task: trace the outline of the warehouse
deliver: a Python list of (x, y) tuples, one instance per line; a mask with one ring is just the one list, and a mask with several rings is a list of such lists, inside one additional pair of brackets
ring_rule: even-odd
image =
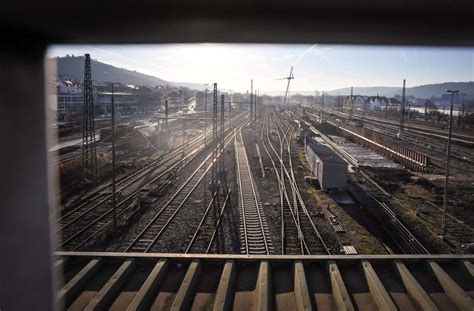
[(345, 188), (347, 184), (347, 169), (348, 165), (345, 161), (326, 145), (311, 140), (306, 143), (306, 156), (312, 173), (318, 180), (322, 189), (327, 190), (333, 188)]

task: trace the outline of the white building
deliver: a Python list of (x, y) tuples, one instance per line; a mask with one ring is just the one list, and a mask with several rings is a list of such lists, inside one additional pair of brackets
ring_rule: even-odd
[[(138, 105), (137, 101), (135, 97), (132, 93), (124, 92), (114, 92), (114, 99), (115, 111), (122, 114), (129, 114), (139, 112)], [(95, 97), (94, 101), (95, 105), (95, 114), (107, 116), (111, 113), (111, 106), (112, 92), (99, 92)]]
[(65, 80), (67, 81), (59, 81), (56, 86), (58, 92), (52, 96), (56, 96), (57, 106), (57, 110), (58, 118), (68, 114), (74, 114), (82, 112), (83, 98), (82, 91), (72, 84), (72, 82)]

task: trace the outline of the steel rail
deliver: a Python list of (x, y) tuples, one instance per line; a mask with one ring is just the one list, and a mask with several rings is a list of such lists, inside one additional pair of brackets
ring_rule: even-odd
[[(140, 232), (136, 238), (129, 244), (125, 250), (125, 252), (130, 252), (133, 248), (140, 240), (145, 234), (155, 223), (162, 214), (171, 204), (174, 200), (183, 190), (190, 182), (196, 175), (199, 170), (203, 167), (212, 156), (211, 152), (205, 159), (184, 183), (172, 196), (159, 211)], [(144, 252), (148, 252), (153, 246), (169, 224), (173, 219), (189, 197), (192, 192), (196, 189), (198, 185), (212, 166), (216, 164), (217, 159), (212, 159), (211, 165), (205, 167), (205, 171), (199, 178), (197, 182), (193, 185), (190, 191), (186, 194), (184, 199), (180, 203), (170, 217), (159, 231), (145, 248)], [(226, 138), (227, 142), (224, 149), (225, 149), (232, 139), (233, 134), (229, 134)], [(245, 120), (244, 124), (249, 122)], [(218, 157), (222, 154), (218, 153)]]
[[(294, 188), (295, 190), (296, 195), (298, 199), (299, 205), (302, 209), (307, 219), (308, 219), (313, 232), (315, 233), (323, 248), (326, 253), (330, 254), (329, 248), (327, 246), (319, 231), (313, 221), (305, 204), (298, 187), (295, 179), (292, 179), (289, 173), (288, 174), (288, 170), (285, 165), (283, 168), (285, 173), (287, 177), (290, 181), (290, 186)], [(277, 156), (278, 158), (278, 154), (276, 154)]]
[[(197, 152), (198, 149), (196, 149), (190, 154), (189, 154), (160, 175), (154, 178), (146, 184), (140, 188), (136, 190), (129, 196), (118, 204), (117, 206), (121, 206), (136, 195), (141, 192), (141, 190), (145, 188), (156, 181), (160, 178), (169, 173), (170, 171)], [(58, 248), (62, 247), (72, 241), (84, 232), (113, 212), (113, 209), (110, 209), (104, 213), (97, 218), (92, 222), (61, 243)], [(92, 234), (78, 245), (73, 248), (76, 249), (92, 238), (98, 233), (108, 227), (112, 223), (109, 221), (101, 226)], [(118, 216), (122, 215), (122, 214), (130, 209), (131, 205), (130, 205), (119, 212)], [(244, 114), (239, 116), (238, 122), (246, 121), (242, 118)], [(144, 197), (153, 190), (150, 190), (141, 197)]]
[(225, 199), (218, 219), (213, 233), (211, 237), (210, 241), (206, 250), (206, 254), (208, 254), (209, 253), (217, 233), (217, 231), (220, 226), (221, 221), (225, 210), (228, 204), (227, 203), (229, 200), (231, 192), (231, 189), (228, 190), (228, 191)]
[[(150, 173), (154, 170), (160, 166), (165, 164), (174, 159), (177, 155), (181, 154), (184, 147), (185, 146), (181, 146), (177, 148), (172, 150), (158, 159), (153, 161), (149, 164), (142, 168), (118, 181), (116, 185), (121, 185), (132, 179), (143, 172), (144, 174), (135, 179), (131, 183), (127, 183), (124, 187), (118, 189), (117, 192), (121, 191), (129, 186), (139, 179)], [(99, 193), (110, 187), (112, 183), (109, 182), (98, 190), (93, 194), (85, 199), (75, 207), (60, 217), (57, 221), (57, 223), (63, 222), (65, 218), (66, 218), (85, 206), (91, 201), (101, 197), (104, 193)], [(204, 138), (197, 137), (186, 146), (187, 149), (196, 150), (192, 148)], [(94, 207), (103, 203), (112, 197), (112, 193), (105, 198), (96, 204)], [(64, 227), (59, 230), (60, 232)]]
[(213, 195), (196, 229), (192, 237), (190, 242), (188, 244), (184, 253), (187, 254), (190, 250), (194, 243), (197, 237), (202, 229), (204, 223), (209, 212), (210, 211), (218, 194), (217, 190)]
[[(288, 208), (292, 217), (294, 223), (298, 233), (298, 237), (300, 246), (300, 251), (303, 255), (305, 250), (310, 255), (310, 251), (304, 238), (304, 234), (300, 225), (300, 221), (299, 217), (298, 210), (294, 188), (292, 184), (291, 176), (287, 175), (287, 182), (289, 183), (292, 194), (293, 200), (293, 204), (288, 197), (288, 190), (285, 184), (285, 180), (283, 172), (286, 170), (286, 166), (284, 163), (283, 151), (286, 149), (284, 145), (285, 141), (288, 143), (287, 137), (288, 131), (284, 131), (277, 122), (275, 117), (273, 116), (272, 120), (278, 135), (280, 147), (280, 156), (273, 147), (272, 148), (275, 154), (281, 163), (280, 168), (282, 176), (282, 187), (288, 202)], [(284, 218), (284, 209), (281, 217)], [(281, 130), (283, 137), (279, 134)], [(269, 138), (269, 142), (272, 147), (271, 141)], [(289, 155), (291, 158), (291, 153)], [(293, 206), (293, 208), (290, 207)], [(286, 238), (286, 232), (285, 235)]]
[[(187, 148), (184, 150), (192, 150), (191, 155), (197, 152), (204, 146), (200, 145), (196, 148), (193, 147), (204, 140), (204, 135), (202, 134), (193, 139), (187, 146), (180, 146), (164, 156), (164, 158), (160, 158), (134, 173), (126, 177), (118, 183), (120, 185), (132, 179), (134, 179), (117, 190), (117, 193), (125, 189), (155, 170), (160, 166), (165, 164), (174, 159), (183, 152), (183, 148)], [(82, 212), (76, 217), (65, 225), (59, 228), (58, 233), (77, 221), (84, 216), (111, 198), (113, 194), (110, 194), (89, 208)], [(65, 218), (69, 217), (75, 213), (80, 209), (87, 206), (89, 202), (102, 196), (104, 194), (100, 193), (92, 197), (89, 197), (86, 202), (84, 202), (60, 218), (57, 223), (63, 222)], [(110, 185), (109, 183), (98, 191), (102, 191)], [(242, 118), (243, 114), (236, 116), (239, 120)], [(184, 163), (181, 158), (177, 163)], [(174, 168), (175, 164), (171, 167)], [(168, 169), (165, 173), (170, 170)], [(148, 184), (144, 186), (150, 185)]]
[[(429, 254), (429, 252), (415, 236), (411, 232), (398, 218), (391, 208), (387, 204), (383, 203), (378, 200), (370, 193), (366, 190), (361, 188), (364, 192), (378, 204), (384, 212), (399, 229), (398, 232), (401, 238), (405, 240), (406, 244), (410, 247), (409, 245), (414, 245), (412, 249), (416, 249), (418, 252), (423, 253)], [(350, 162), (350, 159), (346, 158), (344, 153), (339, 153), (343, 158)], [(396, 241), (395, 241), (400, 248), (403, 249), (405, 248)], [(319, 132), (321, 137), (326, 136), (323, 133)], [(375, 183), (376, 187), (380, 187), (379, 185)], [(300, 119), (300, 118), (293, 114), (296, 118)], [(373, 181), (370, 178), (369, 181)]]
[[(257, 245), (255, 241), (249, 242), (249, 233), (257, 235), (259, 239), (263, 242), (264, 252), (269, 255), (269, 248), (267, 240), (267, 232), (264, 227), (261, 213), (253, 179), (250, 169), (241, 131), (239, 130), (235, 140), (235, 151), (237, 159), (237, 169), (238, 171), (237, 176), (239, 188), (239, 193), (242, 215), (245, 244), (245, 252), (248, 256), (252, 252), (251, 248), (259, 249), (262, 245)], [(249, 208), (245, 199), (244, 194), (246, 194), (249, 189), (252, 195), (251, 201), (257, 216), (256, 222), (257, 221), (258, 230), (254, 228), (250, 229), (250, 222), (253, 226), (254, 219), (247, 215), (246, 208)], [(247, 174), (248, 184), (244, 184), (242, 181), (243, 174)], [(248, 188), (244, 192), (244, 186)], [(252, 237), (253, 240), (256, 237)]]
[[(301, 243), (309, 254), (309, 249), (296, 219), (292, 209), (289, 207), (291, 206), (290, 202), (284, 181), (284, 177), (281, 160), (280, 162), (281, 169), (279, 173), (275, 163), (267, 147), (263, 138), (263, 131), (261, 137), (264, 148), (272, 164), (277, 180), (279, 184), (280, 198), (280, 203), (281, 205), (280, 212), (282, 219), (281, 231), (282, 241), (282, 248), (281, 250), (282, 254), (285, 254), (286, 229), (284, 213), (285, 208), (284, 203), (285, 198), (287, 203), (287, 208), (289, 211), (298, 232), (297, 236)], [(270, 140), (269, 135), (269, 125), (270, 119), (268, 118), (267, 131), (267, 137), (268, 143), (272, 149), (274, 153), (279, 159), (278, 154)], [(304, 254), (303, 248), (300, 253)]]

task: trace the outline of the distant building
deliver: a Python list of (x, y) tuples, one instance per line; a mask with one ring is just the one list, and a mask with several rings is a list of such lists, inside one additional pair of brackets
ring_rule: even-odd
[[(455, 93), (453, 99), (453, 104), (456, 106), (461, 106), (463, 102), (472, 101), (474, 100), (474, 94), (469, 94), (459, 92), (461, 93)], [(452, 96), (450, 93), (445, 93), (447, 94), (442, 94), (440, 98), (436, 98), (435, 101), (437, 104), (446, 106), (450, 105)]]
[(370, 96), (366, 98), (366, 109), (367, 111), (384, 110), (387, 104), (388, 104), (388, 100), (386, 97), (376, 96)]
[(363, 109), (365, 104), (365, 100), (364, 97), (357, 95), (354, 97), (353, 106), (354, 104), (354, 109)]
[(365, 98), (359, 95), (356, 95), (352, 97), (353, 104), (352, 105), (354, 106), (351, 106), (351, 99), (349, 95), (343, 102), (343, 107), (347, 108), (348, 109), (352, 108), (355, 110), (360, 109), (358, 110), (362, 110), (364, 108), (365, 102)]
[(317, 178), (322, 189), (327, 190), (333, 188), (345, 188), (347, 185), (347, 175), (348, 165), (344, 160), (326, 145), (309, 140), (306, 145), (306, 155), (312, 174)]
[[(114, 92), (114, 99), (115, 111), (121, 114), (131, 114), (140, 112), (137, 101), (135, 97), (132, 93), (124, 92)], [(112, 92), (98, 92), (95, 97), (95, 114), (105, 116), (110, 115), (112, 110), (111, 107)]]
[[(172, 91), (174, 92), (169, 93), (166, 99), (168, 102), (168, 109), (172, 111), (177, 110), (184, 107), (185, 106), (184, 95), (185, 94), (181, 94), (177, 91)], [(210, 91), (208, 94), (208, 106), (211, 101), (212, 103), (212, 94)]]
[(78, 87), (74, 86), (72, 82), (67, 80), (62, 81), (58, 81), (56, 85), (56, 94), (52, 94), (56, 97), (57, 105), (57, 109), (58, 119), (63, 119), (66, 115), (70, 115), (82, 113), (83, 101), (83, 96), (82, 91)]

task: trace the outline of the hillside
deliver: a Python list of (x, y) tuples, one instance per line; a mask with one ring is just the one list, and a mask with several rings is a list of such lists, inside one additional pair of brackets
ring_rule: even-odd
[[(152, 76), (106, 64), (92, 59), (91, 63), (93, 80), (104, 82), (117, 82), (126, 84), (154, 86), (165, 84), (169, 84), (165, 80)], [(77, 80), (82, 80), (84, 77), (84, 56), (67, 56), (65, 57), (54, 58), (57, 60), (57, 67), (58, 75), (62, 77)]]
[[(446, 94), (446, 89), (453, 89), (460, 90), (461, 93), (474, 94), (474, 82), (447, 82), (443, 83), (423, 85), (412, 87), (406, 87), (406, 95), (412, 95), (419, 98), (430, 98), (433, 96), (441, 96), (442, 94)], [(392, 97), (395, 95), (401, 95), (402, 91), (402, 86), (398, 87), (354, 87), (353, 93), (355, 94), (375, 96), (376, 95)], [(346, 88), (342, 88), (327, 92), (332, 95), (350, 95), (350, 87)]]
[[(204, 85), (195, 83), (179, 82), (168, 82), (157, 77), (117, 67), (94, 60), (91, 62), (93, 80), (104, 82), (118, 82), (126, 84), (154, 86), (166, 84), (185, 87), (198, 90), (204, 90)], [(458, 89), (463, 93), (474, 94), (474, 82), (444, 82), (446, 83), (430, 84), (406, 88), (406, 94), (415, 96), (421, 98), (428, 98), (445, 94), (447, 89)], [(67, 56), (55, 58), (57, 65), (58, 75), (62, 77), (77, 80), (82, 80), (84, 73), (84, 56)], [(391, 87), (377, 86), (375, 87), (354, 87), (354, 94), (375, 96), (376, 95), (392, 97), (397, 94), (401, 95), (402, 91), (401, 87)], [(326, 91), (326, 94), (343, 96), (350, 94), (350, 87)], [(291, 91), (291, 94), (313, 95), (315, 91)], [(284, 95), (284, 91), (268, 91), (264, 94), (275, 96), (280, 95)]]

